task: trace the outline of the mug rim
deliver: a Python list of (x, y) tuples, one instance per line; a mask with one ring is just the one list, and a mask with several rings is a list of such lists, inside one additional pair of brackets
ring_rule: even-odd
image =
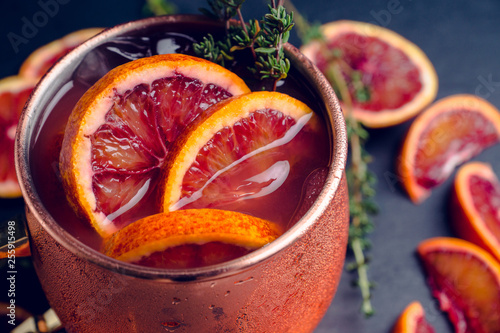
[(326, 211), (330, 203), (334, 199), (342, 179), (347, 158), (347, 136), (343, 114), (338, 100), (331, 86), (319, 69), (296, 48), (290, 44), (284, 46), (292, 65), (301, 63), (299, 70), (317, 89), (326, 110), (325, 118), (330, 122), (331, 156), (329, 171), (324, 185), (318, 197), (306, 213), (298, 222), (273, 242), (242, 257), (216, 265), (187, 269), (165, 269), (145, 267), (119, 261), (109, 257), (81, 242), (59, 225), (46, 209), (36, 191), (30, 170), (29, 149), (36, 123), (43, 114), (37, 106), (41, 104), (47, 107), (46, 92), (62, 73), (75, 61), (82, 58), (90, 50), (111, 38), (148, 26), (182, 22), (188, 22), (220, 25), (201, 15), (171, 15), (146, 18), (120, 24), (103, 31), (77, 47), (62, 58), (47, 72), (34, 89), (22, 112), (16, 133), (15, 154), (16, 171), (26, 206), (46, 232), (67, 250), (82, 260), (90, 262), (108, 270), (134, 277), (175, 282), (188, 281), (197, 281), (224, 277), (242, 272), (270, 258), (289, 247), (311, 228)]

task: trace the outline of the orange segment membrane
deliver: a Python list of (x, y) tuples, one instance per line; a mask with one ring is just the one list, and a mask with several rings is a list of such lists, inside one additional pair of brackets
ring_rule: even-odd
[(500, 291), (498, 287), (498, 282), (495, 277), (485, 264), (474, 257), (467, 254), (443, 250), (426, 254), (424, 264), (429, 273), (429, 282), (434, 297), (439, 300), (442, 310), (447, 311), (450, 319), (456, 328), (468, 328), (467, 332), (500, 332)]
[[(171, 144), (188, 124), (209, 106), (232, 95), (219, 86), (211, 84), (206, 85), (196, 79), (177, 74), (176, 75), (154, 81), (151, 85), (143, 84), (137, 86), (123, 95), (116, 95), (114, 104), (105, 117), (106, 122), (91, 136), (92, 148), (93, 191), (97, 199), (97, 210), (106, 213), (118, 228), (136, 215), (144, 215), (137, 208), (122, 214), (119, 210), (125, 203), (132, 207), (144, 200), (141, 210), (151, 206), (151, 195)], [(116, 192), (124, 195), (115, 196)]]
[[(362, 75), (361, 80), (364, 86), (369, 87), (370, 99), (362, 103), (353, 97), (353, 106), (376, 112), (387, 109), (398, 109), (412, 100), (421, 91), (422, 87), (419, 68), (402, 51), (375, 37), (369, 37), (354, 33), (346, 33), (337, 37), (327, 45), (330, 50), (336, 49), (341, 51), (341, 57), (352, 70), (359, 71)], [(317, 54), (317, 66), (324, 73), (328, 73), (328, 59), (321, 53)], [(356, 96), (355, 89), (351, 83), (352, 79), (344, 74), (349, 86), (351, 96)]]
[(500, 185), (497, 183), (493, 183), (483, 178), (473, 174), (469, 179), (469, 187), (474, 206), (477, 212), (478, 212), (488, 229), (500, 240)]
[(468, 111), (465, 109), (444, 113), (437, 116), (422, 133), (415, 158), (415, 176), (419, 185), (427, 189), (429, 189), (440, 184), (446, 180), (457, 165), (475, 156), (485, 148), (490, 146), (498, 142), (498, 136), (497, 131), (493, 123), (479, 112)]

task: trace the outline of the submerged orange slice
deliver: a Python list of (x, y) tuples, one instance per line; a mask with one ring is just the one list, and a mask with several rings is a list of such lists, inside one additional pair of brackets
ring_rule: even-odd
[(0, 198), (12, 198), (21, 196), (21, 191), (17, 179), (14, 162), (14, 143), (17, 126), (20, 114), (28, 98), (36, 84), (36, 80), (17, 76), (12, 76), (0, 80), (0, 175)]
[(464, 240), (452, 238), (432, 238), (419, 244), (418, 251), (428, 276), (428, 281), (434, 296), (439, 300), (441, 309), (447, 312), (456, 332), (483, 332), (487, 333), (500, 332), (500, 264), (488, 252), (473, 244)]
[(459, 169), (455, 178), (451, 209), (452, 220), (453, 226), (459, 237), (466, 239), (480, 246), (488, 251), (500, 261), (500, 183), (489, 164), (478, 162), (471, 162), (466, 164)]
[(367, 127), (385, 127), (398, 124), (414, 116), (435, 99), (438, 87), (438, 80), (434, 67), (422, 50), (414, 44), (395, 32), (372, 24), (353, 21), (343, 20), (324, 24), (321, 28), (326, 43), (314, 41), (301, 47), (301, 51), (314, 62), (330, 81), (338, 93), (337, 84), (332, 77), (330, 67), (333, 61), (339, 63), (352, 103), (352, 114)]
[(435, 333), (435, 331), (431, 325), (427, 322), (425, 318), (425, 314), (424, 310), (422, 306), (419, 301), (414, 301), (407, 306), (401, 314), (398, 319), (391, 333)]
[(192, 209), (158, 214), (149, 216), (135, 222), (120, 230), (108, 240), (105, 246), (105, 254), (119, 260), (151, 267), (164, 268), (191, 268), (216, 264), (239, 257), (263, 246), (276, 239), (281, 233), (279, 227), (274, 223), (252, 216), (235, 212), (211, 209)]
[[(328, 143), (315, 139), (319, 129), (319, 117), (303, 103), (287, 95), (276, 92), (254, 92), (229, 99), (214, 106), (179, 138), (168, 162), (162, 192), (163, 210), (168, 211), (183, 208), (210, 208), (239, 203), (244, 204), (256, 199), (263, 200), (259, 205), (266, 205), (273, 202), (269, 195), (275, 191), (286, 191), (288, 182), (297, 182), (302, 185), (304, 180), (297, 177), (297, 169), (301, 170), (300, 174), (307, 176), (312, 171), (310, 162), (328, 154), (319, 148)], [(297, 204), (295, 196), (301, 192), (299, 187), (298, 193), (282, 192), (281, 201), (272, 203), (271, 211), (294, 211)], [(237, 209), (232, 206), (230, 210), (248, 211), (245, 209)], [(282, 201), (283, 195), (288, 198), (287, 202)], [(292, 202), (295, 207), (287, 208)]]
[(103, 30), (102, 28), (88, 28), (73, 32), (63, 37), (41, 47), (36, 50), (25, 60), (21, 66), (19, 73), (20, 76), (39, 79), (47, 72), (49, 68), (57, 62), (61, 57), (65, 55), (74, 48)]
[(156, 212), (155, 186), (171, 145), (188, 124), (211, 105), (232, 96), (249, 92), (249, 88), (238, 76), (220, 66), (202, 59), (180, 54), (168, 54), (139, 59), (113, 69), (86, 92), (73, 109), (66, 128), (60, 156), (60, 168), (64, 187), (70, 202), (79, 213), (88, 219), (101, 236), (107, 236), (133, 221)]
[(471, 95), (455, 95), (440, 100), (435, 103), (417, 118), (412, 124), (404, 141), (398, 167), (398, 171), (403, 184), (413, 202), (419, 203), (429, 196), (432, 188), (444, 182), (453, 171), (456, 166), (468, 160), (479, 153), (484, 149), (500, 141), (500, 112), (488, 102), (478, 97)]

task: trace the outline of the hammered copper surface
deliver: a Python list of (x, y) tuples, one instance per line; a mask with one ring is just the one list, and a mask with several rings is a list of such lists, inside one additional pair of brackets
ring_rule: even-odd
[(41, 228), (32, 214), (27, 212), (32, 241), (34, 262), (45, 292), (54, 309), (66, 326), (67, 332), (163, 332), (170, 330), (177, 332), (311, 332), (320, 321), (330, 304), (339, 281), (345, 252), (348, 213), (346, 185), (344, 178), (335, 198), (331, 203), (329, 211), (305, 234), (295, 243), (268, 260), (238, 274), (199, 282), (174, 283), (170, 281), (148, 280), (126, 276), (100, 267), (77, 257), (60, 245), (46, 232)]
[(61, 80), (87, 50), (103, 40), (124, 31), (130, 31), (151, 24), (167, 24), (181, 20), (202, 21), (198, 16), (174, 16), (142, 20), (113, 28), (82, 45), (56, 65), (36, 89), (21, 118), (16, 145), (16, 167), (27, 206), (26, 210), (34, 263), (48, 300), (69, 332), (311, 332), (321, 319), (331, 302), (339, 281), (345, 253), (348, 224), (348, 201), (344, 170), (347, 152), (347, 143), (344, 120), (337, 100), (330, 86), (318, 70), (294, 48), (288, 45), (287, 51), (293, 66), (297, 67), (325, 105), (332, 138), (332, 161), (324, 187), (312, 207), (298, 223), (277, 240), (265, 247), (235, 261), (207, 268), (180, 271), (143, 268), (113, 260), (79, 242), (58, 225), (44, 208), (32, 184), (28, 152), (36, 122)]

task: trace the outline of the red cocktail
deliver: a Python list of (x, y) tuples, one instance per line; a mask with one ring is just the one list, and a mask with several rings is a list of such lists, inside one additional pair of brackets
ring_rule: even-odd
[[(287, 45), (286, 50), (292, 64), (290, 75), (279, 89), (308, 104), (322, 120), (323, 128), (312, 141), (310, 158), (301, 162), (300, 166), (278, 190), (256, 199), (219, 204), (217, 208), (247, 212), (279, 224), (286, 232), (276, 240), (264, 247), (236, 259), (215, 265), (188, 269), (164, 269), (144, 267), (115, 260), (101, 253), (103, 238), (87, 224), (82, 222), (67, 203), (57, 167), (63, 129), (74, 104), (87, 89), (110, 69), (128, 61), (158, 53), (189, 53), (189, 45), (208, 31), (221, 32), (220, 26), (197, 16), (173, 16), (136, 21), (112, 28), (92, 39), (72, 52), (53, 68), (36, 89), (21, 120), (17, 145), (17, 166), (27, 204), (28, 223), (35, 266), (48, 299), (68, 331), (82, 332), (139, 331), (275, 331), (309, 332), (314, 329), (330, 304), (339, 280), (345, 253), (348, 218), (347, 193), (343, 174), (346, 156), (346, 135), (342, 113), (332, 90), (322, 75), (294, 47)], [(145, 216), (156, 212), (154, 206), (143, 205), (141, 211)]]

